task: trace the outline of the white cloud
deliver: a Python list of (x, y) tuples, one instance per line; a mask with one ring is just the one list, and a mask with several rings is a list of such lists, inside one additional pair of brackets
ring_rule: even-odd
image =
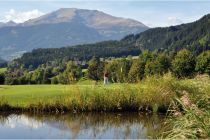
[(30, 118), (24, 115), (17, 116), (15, 115), (11, 115), (13, 116), (9, 116), (7, 119), (6, 124), (5, 122), (4, 127), (11, 128), (11, 129), (18, 128), (26, 128), (39, 129), (39, 128), (44, 126), (45, 124), (32, 118)]
[(29, 11), (17, 11), (13, 9), (11, 9), (7, 12), (6, 12), (2, 15), (0, 15), (1, 22), (7, 22), (12, 20), (13, 21), (17, 23), (21, 23), (26, 21), (30, 19), (36, 18), (44, 14), (44, 13), (36, 9)]
[(168, 17), (167, 22), (169, 26), (174, 25), (178, 25), (183, 23), (183, 21), (176, 17)]

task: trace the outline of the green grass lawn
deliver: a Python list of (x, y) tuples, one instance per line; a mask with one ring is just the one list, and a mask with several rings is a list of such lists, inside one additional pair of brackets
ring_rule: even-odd
[(11, 86), (3, 85), (5, 86), (0, 86), (0, 97), (2, 100), (6, 100), (10, 105), (24, 105), (35, 102), (41, 100), (46, 100), (50, 98), (54, 98), (58, 96), (64, 96), (68, 94), (68, 91), (67, 86), (61, 85), (21, 85)]
[(8, 68), (0, 68), (0, 74), (5, 72), (7, 69)]
[[(113, 90), (121, 87), (120, 86), (119, 84), (111, 84), (106, 86), (102, 85), (90, 85), (89, 81), (85, 82), (85, 80), (83, 85), (81, 81), (81, 84), (71, 85), (10, 85), (0, 85), (0, 96), (1, 102), (5, 102), (13, 106), (27, 106), (31, 104), (35, 104), (39, 102), (50, 102), (54, 100), (65, 99), (66, 97), (70, 97), (73, 96), (78, 93), (90, 92), (90, 90), (95, 90), (93, 91), (100, 90), (105, 90), (105, 89), (109, 90)], [(85, 84), (89, 83), (88, 84), (88, 85)]]
[(60, 108), (66, 107), (70, 110), (90, 111), (95, 110), (111, 111), (118, 110), (124, 110), (131, 109), (138, 110), (144, 107), (150, 107), (156, 110), (162, 106), (168, 106), (171, 102), (175, 96), (177, 96), (184, 91), (188, 92), (195, 99), (197, 99), (197, 95), (204, 95), (209, 96), (210, 90), (209, 79), (205, 80), (198, 79), (178, 80), (170, 76), (166, 76), (162, 77), (152, 77), (145, 80), (137, 84), (119, 83), (121, 84), (109, 84), (104, 86), (101, 82), (92, 84), (92, 81), (81, 81), (77, 84), (73, 85), (18, 85), (14, 86), (0, 85), (0, 105), (6, 104), (10, 106), (15, 107), (27, 108), (33, 106), (39, 108), (45, 108), (49, 106), (52, 106)]

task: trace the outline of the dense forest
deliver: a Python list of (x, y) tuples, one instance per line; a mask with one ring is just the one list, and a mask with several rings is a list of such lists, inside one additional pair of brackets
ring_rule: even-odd
[(157, 75), (162, 75), (168, 73), (172, 73), (175, 77), (179, 78), (192, 77), (198, 74), (206, 74), (210, 75), (210, 51), (205, 51), (198, 55), (193, 54), (193, 53), (186, 49), (182, 49), (173, 56), (166, 53), (152, 52), (147, 50), (142, 52), (136, 60), (131, 57), (114, 59), (110, 61), (105, 60), (101, 60), (97, 57), (93, 57), (87, 64), (87, 69), (82, 69), (82, 64), (78, 63), (75, 61), (47, 63), (39, 66), (36, 69), (30, 68), (27, 69), (23, 67), (15, 68), (9, 68), (5, 73), (0, 75), (0, 84), (7, 84), (11, 85), (22, 84), (70, 84), (75, 83), (82, 79), (88, 79), (96, 81), (100, 81), (103, 80), (103, 75), (106, 71), (109, 75), (110, 82), (125, 83), (134, 83), (140, 81), (148, 76)]
[(181, 49), (185, 48), (191, 51), (195, 54), (198, 54), (206, 50), (210, 50), (210, 14), (205, 16), (199, 20), (192, 23), (184, 24), (181, 25), (162, 28), (154, 28), (138, 34), (136, 35), (129, 35), (119, 41), (109, 41), (101, 42), (93, 44), (88, 44), (66, 47), (60, 48), (38, 49), (34, 50), (30, 53), (26, 53), (20, 58), (15, 60), (13, 63), (16, 66), (23, 66), (27, 68), (31, 67), (36, 68), (41, 64), (44, 64), (48, 62), (59, 61), (64, 61), (66, 62), (70, 60), (90, 60), (94, 56), (103, 58), (112, 57), (125, 57), (129, 55), (133, 55), (134, 56), (145, 50), (155, 51), (160, 52), (167, 52), (173, 54)]
[(113, 57), (119, 57), (131, 55), (138, 55), (140, 52), (139, 48), (135, 47), (132, 43), (130, 43), (123, 41), (104, 41), (106, 42), (101, 42), (94, 44), (81, 45), (70, 47), (59, 48), (53, 49), (52, 48), (48, 49), (37, 49), (33, 51), (30, 53), (25, 53), (21, 58), (14, 61), (15, 65), (24, 65), (24, 67), (29, 68), (27, 67), (32, 66), (35, 68), (41, 64), (45, 64), (46, 62), (59, 61), (64, 61), (66, 62), (70, 60), (77, 60), (75, 61), (82, 60), (89, 60), (93, 57), (91, 56), (101, 57), (103, 58), (112, 56)]
[(199, 20), (192, 23), (184, 24), (176, 26), (173, 26), (165, 28), (157, 28), (148, 30), (145, 32), (141, 34), (134, 36), (136, 43), (137, 46), (139, 46), (144, 49), (144, 48), (152, 50), (156, 49), (160, 49), (175, 50), (175, 51), (179, 50), (183, 48), (187, 48), (191, 50), (196, 53), (198, 53), (202, 51), (210, 48), (210, 14), (205, 16)]

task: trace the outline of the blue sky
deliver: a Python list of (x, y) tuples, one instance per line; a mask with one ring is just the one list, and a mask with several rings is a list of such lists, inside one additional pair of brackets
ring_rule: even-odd
[(210, 13), (210, 1), (205, 0), (195, 1), (188, 0), (182, 1), (184, 0), (170, 1), (164, 0), (160, 1), (156, 0), (151, 1), (141, 0), (97, 0), (73, 0), (75, 1), (67, 0), (18, 0), (0, 0), (0, 22), (5, 22), (11, 20), (18, 22), (22, 22), (31, 18), (35, 18), (36, 17), (56, 10), (60, 8), (75, 8), (90, 9), (99, 10), (112, 15), (120, 17), (131, 18), (139, 21), (145, 24), (150, 27), (157, 27), (161, 26), (161, 27), (180, 24), (182, 23), (186, 23), (194, 21), (200, 18), (204, 15)]

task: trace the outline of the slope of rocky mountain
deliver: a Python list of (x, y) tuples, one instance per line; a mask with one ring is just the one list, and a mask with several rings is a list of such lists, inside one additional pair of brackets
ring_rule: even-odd
[(106, 40), (118, 40), (129, 34), (133, 33), (135, 34), (144, 31), (149, 28), (140, 22), (130, 19), (121, 18), (112, 16), (96, 10), (89, 10), (70, 8), (63, 8), (54, 12), (47, 14), (35, 19), (29, 20), (21, 24), (14, 26), (0, 27), (0, 56), (4, 58), (15, 58), (14, 54), (18, 54), (18, 56), (23, 52), (27, 52), (37, 48), (52, 48), (82, 44), (93, 43)]
[(0, 23), (0, 28), (3, 27), (14, 26), (19, 25), (13, 21), (9, 21), (5, 23), (1, 22)]

